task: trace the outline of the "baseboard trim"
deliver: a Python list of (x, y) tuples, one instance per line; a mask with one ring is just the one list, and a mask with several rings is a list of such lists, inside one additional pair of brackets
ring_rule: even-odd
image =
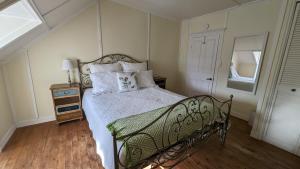
[(41, 117), (37, 119), (24, 121), (17, 122), (17, 128), (22, 127), (33, 125), (47, 122), (53, 121), (55, 120), (55, 116), (48, 116), (44, 117)]
[(243, 113), (235, 112), (231, 111), (231, 115), (237, 118), (247, 121), (249, 120), (249, 115), (247, 113)]
[(8, 142), (15, 131), (16, 130), (16, 126), (14, 125), (13, 124), (5, 134), (1, 140), (0, 141), (0, 152), (2, 152), (2, 151)]

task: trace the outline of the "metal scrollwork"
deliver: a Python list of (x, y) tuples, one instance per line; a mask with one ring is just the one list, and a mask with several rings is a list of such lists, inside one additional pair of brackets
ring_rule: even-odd
[[(221, 101), (211, 96), (204, 95), (206, 96), (196, 96), (185, 99), (173, 105), (153, 121), (135, 132), (119, 137), (113, 134), (114, 147), (115, 151), (115, 168), (118, 169), (119, 167), (126, 168), (142, 168), (146, 167), (155, 168), (161, 166), (165, 168), (172, 168), (180, 162), (190, 156), (191, 147), (197, 143), (205, 140), (215, 133), (219, 136), (221, 143), (224, 144), (228, 128), (232, 101), (233, 96), (232, 95), (228, 101)], [(149, 141), (155, 149), (155, 153), (151, 154), (151, 156), (145, 156), (145, 152), (142, 143), (138, 144), (135, 144), (136, 139), (142, 135), (143, 139)], [(151, 128), (157, 125), (160, 125), (159, 138), (153, 135)], [(117, 149), (117, 143), (119, 140), (123, 144)], [(137, 162), (129, 164), (128, 161), (132, 161), (134, 160)], [(125, 158), (122, 156), (125, 151)]]
[(139, 63), (141, 62), (129, 56), (122, 54), (110, 54), (89, 62), (82, 62), (78, 60), (78, 67), (80, 79), (80, 81), (82, 89), (90, 88), (92, 87), (92, 83), (90, 77), (89, 63), (90, 64), (108, 64), (115, 63), (119, 61), (121, 61), (133, 63)]
[[(201, 96), (196, 96), (185, 99), (173, 105), (153, 121), (136, 131), (125, 136), (117, 137), (115, 130), (113, 133), (113, 145), (115, 169), (122, 168), (134, 169), (147, 167), (154, 168), (161, 166), (165, 168), (171, 168), (191, 155), (190, 151), (192, 146), (206, 139), (213, 134), (217, 134), (222, 144), (226, 143), (225, 142), (228, 129), (231, 107), (233, 95), (226, 101), (221, 101), (211, 96), (205, 95)], [(90, 62), (84, 62), (78, 61), (78, 66), (80, 78), (81, 86), (83, 90), (92, 87), (90, 76), (89, 64), (106, 64), (115, 63), (119, 61), (123, 61), (133, 63), (142, 63), (137, 60), (129, 56), (122, 54), (110, 54)], [(134, 140), (139, 137), (142, 137), (149, 142), (149, 146), (154, 147), (155, 152), (145, 156), (143, 144), (135, 144)], [(154, 137), (150, 130), (156, 125), (160, 125), (159, 131), (160, 137)], [(122, 143), (120, 147), (117, 146), (117, 141)], [(131, 161), (135, 161), (135, 163), (128, 163)]]

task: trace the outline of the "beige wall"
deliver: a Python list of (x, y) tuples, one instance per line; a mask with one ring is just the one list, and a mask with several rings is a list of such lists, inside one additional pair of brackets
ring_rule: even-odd
[(24, 121), (28, 121), (32, 120), (35, 116), (34, 107), (30, 87), (30, 81), (27, 62), (26, 51), (22, 50), (19, 50), (15, 55), (10, 62), (5, 65), (5, 72), (6, 79), (9, 83), (9, 86), (7, 86), (7, 90), (8, 90), (11, 97), (12, 104), (13, 108), (13, 110), (17, 116), (15, 116), (15, 121), (19, 122)]
[(137, 59), (142, 60), (147, 60), (147, 35), (148, 29), (147, 18), (147, 14), (143, 12), (124, 6), (114, 3), (108, 0), (102, 0), (101, 7), (101, 22), (103, 46), (103, 55), (114, 53), (122, 53), (127, 54)]
[[(61, 63), (64, 58), (80, 59), (84, 61), (90, 61), (101, 56), (102, 47), (104, 54), (115, 53), (124, 53), (140, 60), (147, 60), (148, 28), (148, 18), (146, 13), (105, 0), (101, 0), (101, 29), (99, 29), (99, 17), (96, 3), (80, 14), (67, 22), (44, 35), (23, 49), (13, 54), (7, 64), (5, 64), (5, 70), (9, 85), (10, 83), (9, 92), (11, 93), (17, 121), (17, 126), (22, 126), (39, 122), (43, 122), (54, 118), (54, 113), (51, 96), (49, 88), (51, 84), (67, 82), (67, 73), (61, 70)], [(155, 73), (167, 76), (168, 80), (168, 88), (173, 90), (177, 89), (173, 83), (176, 79), (177, 60), (179, 32), (179, 23), (153, 16), (151, 29), (153, 29), (151, 37), (153, 48), (151, 47), (153, 62), (158, 63), (165, 63), (169, 61), (170, 68), (164, 68), (162, 64), (153, 67)], [(77, 70), (74, 70), (72, 79), (77, 80)], [(101, 46), (99, 30), (102, 30), (102, 36), (103, 46)], [(166, 33), (169, 39), (162, 39), (161, 36), (165, 36)]]
[[(219, 97), (223, 97), (228, 98), (229, 94), (234, 94), (235, 98), (234, 97), (233, 111), (235, 115), (248, 121), (251, 112), (255, 112), (258, 100), (263, 86), (259, 82), (256, 96), (254, 94), (227, 88), (227, 79), (229, 71), (230, 62), (234, 40), (235, 37), (249, 35), (260, 34), (268, 31), (270, 33), (265, 56), (264, 57), (260, 80), (263, 80), (266, 73), (265, 70), (268, 59), (273, 56), (270, 56), (271, 47), (274, 42), (273, 38), (276, 28), (280, 9), (282, 1), (278, 0), (264, 0), (242, 5), (241, 6), (207, 15), (198, 17), (183, 21), (181, 24), (181, 37), (180, 60), (179, 69), (182, 75), (185, 71), (185, 65), (188, 49), (188, 39), (189, 33), (199, 32), (204, 31), (208, 24), (209, 26), (207, 30), (221, 29), (225, 28), (223, 43), (221, 54), (221, 56), (217, 65), (218, 70), (217, 74), (216, 87), (214, 94)], [(181, 90), (185, 92), (185, 89)]]
[(8, 98), (5, 85), (4, 78), (2, 70), (2, 66), (0, 64), (0, 153), (2, 149), (6, 141), (7, 141), (5, 137), (6, 135), (9, 131), (14, 125), (12, 114), (9, 104)]
[[(90, 60), (98, 57), (97, 32), (97, 6), (92, 6), (75, 18), (45, 35), (27, 47), (15, 53), (11, 56), (9, 61), (5, 66), (5, 76), (7, 76), (9, 87), (8, 89), (12, 97), (12, 103), (16, 116), (17, 126), (22, 126), (35, 121), (35, 120), (45, 121), (53, 119), (54, 115), (50, 91), (49, 88), (51, 84), (58, 83), (62, 83), (66, 82), (67, 76), (66, 72), (61, 70), (61, 63), (64, 58), (76, 58), (84, 60)], [(36, 104), (37, 113), (39, 117), (36, 119), (34, 100)], [(32, 95), (32, 91), (34, 91), (34, 98)]]
[(176, 22), (171, 22), (165, 19), (155, 16), (151, 16), (151, 36), (150, 47), (151, 45), (150, 52), (150, 68), (154, 70), (154, 74), (157, 74), (166, 77), (168, 77), (167, 82), (167, 89), (174, 91), (178, 91), (178, 83), (179, 79), (177, 78), (178, 72), (177, 66), (178, 64), (179, 37), (180, 31), (180, 24)]

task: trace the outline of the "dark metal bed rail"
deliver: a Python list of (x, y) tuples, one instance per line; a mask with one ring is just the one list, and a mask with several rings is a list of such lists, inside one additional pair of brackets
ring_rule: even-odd
[[(213, 134), (217, 133), (222, 144), (225, 143), (227, 131), (228, 130), (231, 107), (233, 96), (231, 95), (229, 100), (225, 101), (221, 101), (211, 96), (206, 95), (196, 96), (184, 99), (174, 104), (158, 117), (154, 120), (149, 122), (148, 124), (136, 131), (126, 135), (118, 137), (116, 131), (112, 131), (115, 169), (124, 168), (143, 168), (149, 166), (151, 168), (155, 168), (159, 166), (166, 168), (172, 168), (190, 155), (189, 152), (193, 145), (206, 139)], [(142, 158), (143, 148), (138, 145), (132, 145), (131, 139), (142, 136), (153, 141), (153, 145), (156, 149), (156, 153), (146, 158)], [(157, 124), (161, 125), (160, 132), (161, 138), (157, 139), (147, 130)], [(126, 165), (122, 154), (124, 150), (129, 158), (139, 159), (137, 164), (130, 166)], [(182, 133), (184, 128), (188, 128), (192, 126), (197, 127), (197, 123), (199, 128), (195, 128), (191, 134), (187, 136)], [(174, 111), (180, 106), (184, 106), (184, 111), (178, 112)], [(172, 113), (176, 113), (176, 120), (169, 118)], [(122, 144), (119, 148), (117, 144), (119, 142)], [(209, 110), (207, 104), (212, 106)], [(126, 157), (127, 161), (128, 157)]]
[[(222, 144), (224, 145), (229, 124), (230, 115), (233, 96), (231, 95), (229, 100), (225, 101), (222, 101), (208, 95), (201, 96), (196, 96), (184, 99), (171, 106), (167, 110), (154, 120), (149, 122), (148, 124), (136, 131), (121, 137), (117, 137), (117, 131), (112, 131), (115, 169), (124, 168), (143, 168), (150, 165), (150, 168), (155, 168), (159, 166), (162, 166), (166, 168), (171, 168), (189, 156), (189, 151), (193, 145), (206, 139), (211, 135), (217, 133)], [(123, 149), (127, 146), (129, 146), (130, 140), (141, 135), (142, 135), (153, 141), (153, 144), (157, 150), (154, 154), (146, 158), (140, 159), (138, 163), (129, 167), (123, 164), (124, 160), (120, 159)], [(119, 61), (122, 61), (134, 63), (141, 63), (141, 62), (129, 56), (122, 54), (110, 54), (89, 62), (82, 62), (78, 60), (78, 67), (82, 91), (93, 86), (90, 78), (89, 64), (102, 64), (115, 63)], [(155, 140), (153, 136), (146, 131), (157, 124), (157, 123), (161, 124), (161, 134), (162, 136), (160, 140)], [(195, 129), (190, 135), (181, 135), (182, 130), (194, 125), (199, 123), (199, 128)], [(142, 156), (142, 149), (137, 146), (139, 145), (132, 145), (131, 152), (135, 157)], [(209, 111), (207, 106), (200, 106), (205, 103), (209, 103), (213, 107)], [(179, 113), (174, 110), (180, 106), (184, 107), (183, 111)], [(176, 116), (176, 120), (169, 118), (171, 114)], [(122, 143), (121, 147), (118, 147), (118, 142)]]

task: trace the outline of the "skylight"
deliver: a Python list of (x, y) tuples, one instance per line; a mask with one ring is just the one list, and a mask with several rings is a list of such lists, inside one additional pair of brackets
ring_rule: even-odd
[(30, 5), (27, 0), (20, 0), (12, 5), (0, 11), (0, 49), (24, 34), (41, 24), (42, 22), (38, 15), (35, 12)]

